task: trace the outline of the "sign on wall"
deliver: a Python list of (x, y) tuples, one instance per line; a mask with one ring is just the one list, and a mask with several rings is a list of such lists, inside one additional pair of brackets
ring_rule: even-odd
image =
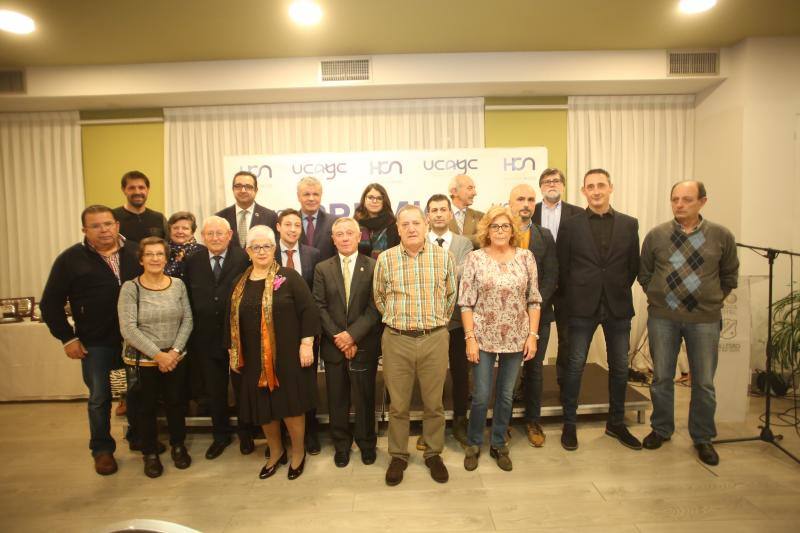
[(248, 170), (257, 176), (259, 190), (256, 201), (275, 210), (298, 206), (296, 184), (304, 176), (314, 176), (323, 183), (322, 206), (335, 216), (352, 216), (364, 188), (368, 183), (378, 182), (386, 188), (395, 211), (409, 202), (423, 207), (430, 196), (437, 193), (447, 194), (450, 180), (457, 174), (469, 174), (476, 183), (477, 194), (473, 206), (481, 211), (493, 204), (506, 203), (511, 187), (528, 180), (538, 189), (538, 177), (547, 166), (547, 149), (543, 147), (525, 147), (418, 151), (396, 151), (224, 156), (226, 202), (228, 206), (234, 202), (231, 186), (232, 175), (241, 170)]

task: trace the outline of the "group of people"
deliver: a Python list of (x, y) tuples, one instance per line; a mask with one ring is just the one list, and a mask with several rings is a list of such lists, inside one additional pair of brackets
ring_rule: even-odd
[[(701, 461), (716, 465), (713, 386), (723, 298), (737, 285), (738, 263), (733, 234), (699, 215), (708, 198), (702, 182), (680, 181), (670, 191), (674, 219), (649, 231), (640, 252), (637, 220), (611, 208), (612, 180), (607, 170), (591, 169), (584, 176), (581, 190), (589, 205), (586, 209), (564, 202), (565, 177), (553, 167), (540, 174), (541, 202), (530, 182), (512, 188), (507, 206), (494, 205), (484, 213), (471, 208), (478, 191), (469, 175), (454, 176), (447, 195), (435, 193), (423, 206), (407, 205), (394, 212), (387, 190), (377, 182), (366, 186), (353, 217), (334, 217), (321, 208), (322, 183), (308, 176), (297, 183), (298, 209), (273, 210), (254, 202), (259, 188), (255, 175), (241, 170), (231, 180), (235, 203), (202, 221), (202, 245), (194, 241), (197, 219), (185, 210), (166, 217), (145, 207), (151, 183), (142, 172), (130, 171), (121, 178), (126, 204), (114, 210), (98, 204), (85, 208), (81, 220), (85, 239), (56, 257), (41, 302), (42, 317), (69, 357), (80, 360), (89, 394), (90, 446), (98, 475), (116, 473), (115, 442), (110, 432), (111, 395), (109, 373), (124, 361), (128, 384), (127, 408), (129, 448), (143, 452), (145, 475), (156, 478), (163, 473), (156, 427), (157, 400), (163, 399), (175, 468), (188, 468), (192, 461), (185, 444), (188, 370), (200, 376), (212, 419), (213, 440), (204, 456), (211, 461), (223, 453), (237, 432), (241, 454), (253, 453), (258, 427), (266, 437), (265, 462), (258, 477), (269, 478), (287, 463), (289, 480), (302, 475), (308, 454), (321, 452), (316, 420), (318, 359), (323, 362), (335, 466), (348, 466), (354, 440), (364, 465), (376, 462), (375, 401), (377, 367), (381, 358), (389, 405), (387, 485), (399, 485), (409, 461), (409, 416), (413, 390), (418, 382), (423, 406), (422, 434), (416, 444), (434, 481), (445, 483), (450, 477), (441, 456), (445, 440), (444, 386), (449, 368), (452, 383), (453, 435), (464, 448), (464, 468), (478, 468), (489, 407), (493, 409), (488, 455), (506, 472), (513, 468), (508, 442), (514, 392), (520, 372), (529, 445), (543, 447), (546, 437), (541, 423), (542, 367), (553, 321), (558, 333), (557, 377), (563, 409), (562, 448), (577, 450), (576, 416), (583, 369), (595, 329), (603, 327), (609, 371), (609, 414), (605, 433), (631, 449), (658, 449), (674, 432), (673, 379), (680, 342), (685, 339), (692, 376), (689, 430)], [(652, 431), (640, 443), (623, 422), (634, 283), (638, 279), (648, 296), (648, 335), (654, 364)], [(232, 383), (239, 423), (235, 430), (229, 426), (228, 384)], [(356, 423), (349, 424), (352, 402)]]

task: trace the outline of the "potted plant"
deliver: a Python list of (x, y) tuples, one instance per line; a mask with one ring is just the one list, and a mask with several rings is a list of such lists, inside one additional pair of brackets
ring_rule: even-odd
[(782, 396), (792, 385), (796, 385), (798, 375), (800, 375), (800, 291), (793, 291), (773, 304), (772, 340), (771, 345), (773, 361), (773, 375), (771, 381), (771, 387), (777, 395)]

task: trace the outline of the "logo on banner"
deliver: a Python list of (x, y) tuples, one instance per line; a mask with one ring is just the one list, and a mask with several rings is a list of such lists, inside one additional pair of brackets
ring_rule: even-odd
[(296, 176), (306, 176), (310, 175), (320, 177), (326, 180), (334, 180), (338, 175), (347, 173), (347, 162), (307, 163), (297, 163), (293, 162), (291, 166), (292, 173)]
[(513, 157), (509, 158), (507, 156), (504, 160), (504, 171), (523, 171), (526, 169), (526, 165), (530, 162), (530, 170), (535, 172), (536, 168), (536, 164), (535, 160), (531, 157)]
[(240, 167), (240, 170), (249, 172), (255, 175), (258, 180), (262, 178), (262, 174), (266, 171), (266, 178), (270, 180), (273, 176), (273, 172), (272, 169), (269, 165), (263, 164), (261, 165), (252, 165), (244, 166)]
[(437, 159), (435, 160), (424, 160), (423, 163), (425, 170), (429, 171), (433, 170), (446, 171), (451, 171), (458, 170), (465, 173), (468, 170), (478, 170), (477, 159)]
[(382, 161), (370, 161), (370, 171), (371, 175), (385, 175), (390, 174), (396, 171), (400, 174), (403, 174), (403, 166), (401, 162), (396, 160), (390, 161), (380, 160)]

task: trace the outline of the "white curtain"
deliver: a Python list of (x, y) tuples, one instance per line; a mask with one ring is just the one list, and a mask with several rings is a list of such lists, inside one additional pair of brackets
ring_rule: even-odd
[(230, 155), (429, 149), (462, 148), (479, 148), (484, 146), (483, 98), (461, 98), (455, 99), (384, 100), (198, 107), (165, 109), (165, 204), (168, 213), (191, 207), (200, 220), (225, 206), (225, 177), (223, 173), (223, 156)]
[(57, 254), (80, 239), (80, 213), (84, 206), (84, 195), (79, 117), (78, 112), (52, 112), (48, 113), (14, 113), (0, 114), (0, 179), (2, 190), (2, 214), (0, 218), (0, 235), (4, 236), (0, 266), (0, 297), (34, 296), (39, 300), (51, 266)]
[[(694, 128), (694, 95), (658, 95), (654, 96), (626, 96), (570, 97), (568, 101), (568, 200), (584, 207), (587, 203), (580, 192), (583, 176), (586, 170), (601, 167), (610, 173), (614, 189), (611, 199), (613, 208), (639, 219), (640, 241), (653, 226), (672, 218), (669, 197), (670, 187), (675, 181), (693, 178)], [(642, 341), (646, 325), (646, 299), (637, 283), (634, 288), (634, 302), (637, 313), (632, 325), (631, 345), (633, 350)], [(590, 360), (605, 360), (605, 352), (596, 341), (590, 353)]]

